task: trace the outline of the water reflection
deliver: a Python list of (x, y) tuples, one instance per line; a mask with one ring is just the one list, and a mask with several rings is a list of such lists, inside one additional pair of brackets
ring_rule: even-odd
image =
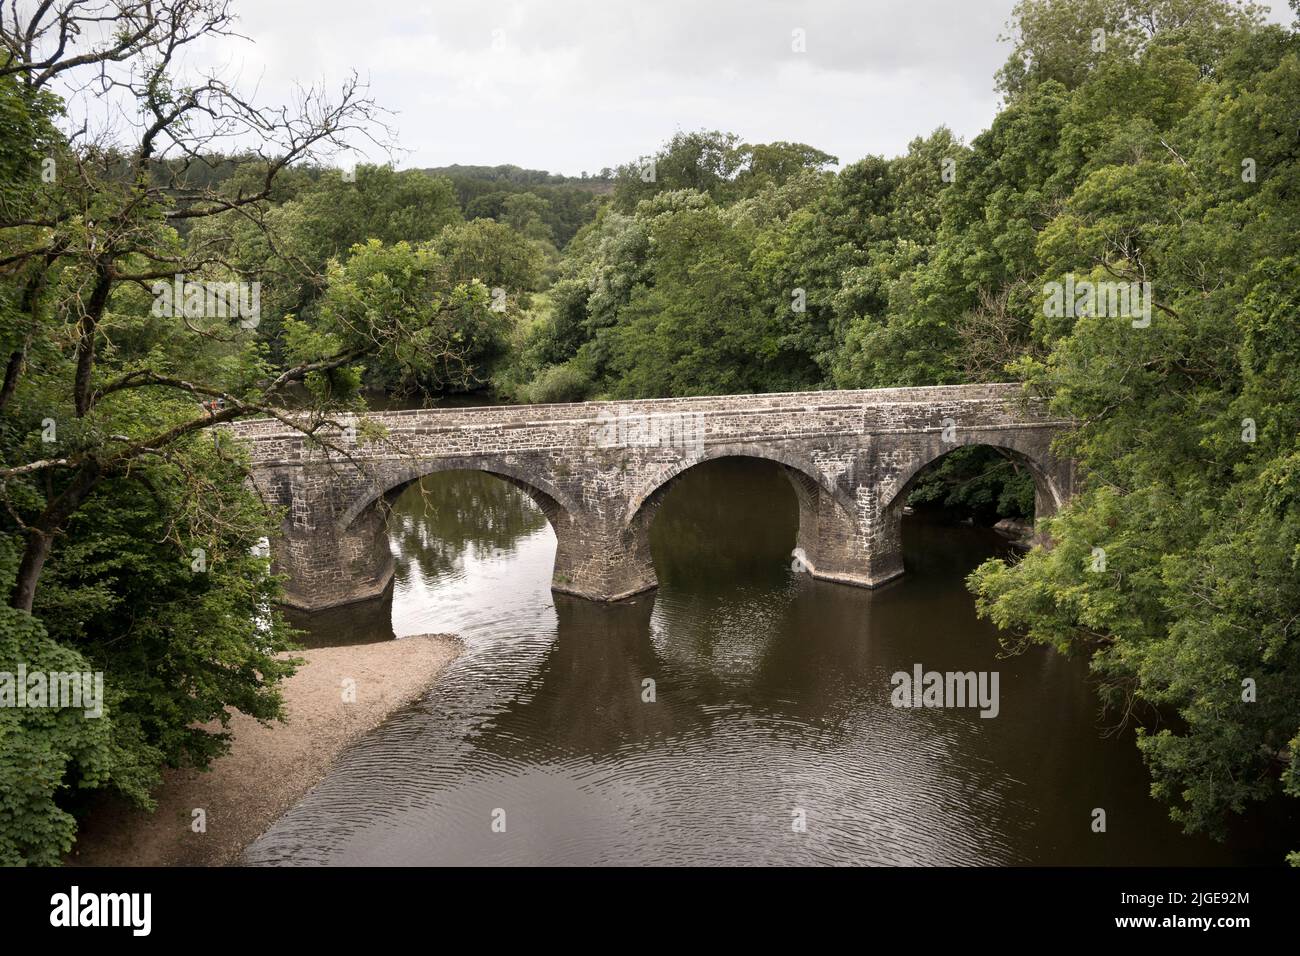
[(392, 547), (402, 558), (398, 565), (397, 582), (400, 588), (408, 588), (413, 581), (437, 579), (454, 572), (468, 560), (476, 564), (512, 556), (517, 542), (547, 527), (546, 519), (527, 497), (505, 482), (480, 473), (463, 473), (436, 480), (431, 478), (412, 485), (388, 521)]
[[(995, 631), (977, 618), (961, 579), (973, 565), (1002, 546), (990, 533), (912, 522), (904, 529), (908, 576), (874, 592), (814, 581), (790, 568), (797, 519), (793, 494), (775, 467), (726, 459), (696, 468), (678, 483), (660, 511), (652, 536), (661, 589), (617, 605), (598, 605), (549, 592), (555, 536), (527, 497), (499, 479), (473, 473), (428, 478), (399, 499), (391, 525), (400, 571), (390, 602), (308, 618), (314, 642), (341, 642), (437, 631), (460, 633), (468, 649), (419, 704), (398, 714), (346, 754), (327, 779), (248, 851), (249, 862), (384, 864), (669, 864), (1208, 863), (1279, 860), (1285, 840), (1243, 832), (1228, 847), (1182, 837), (1147, 793), (1147, 780), (1130, 739), (1098, 737), (1096, 704), (1083, 666), (1044, 650), (999, 660)], [(919, 663), (936, 670), (1000, 670), (1001, 714), (987, 721), (975, 710), (891, 708), (889, 675)], [(1108, 833), (1091, 833), (1091, 808), (1108, 808)], [(490, 828), (496, 809), (506, 811), (506, 833)]]

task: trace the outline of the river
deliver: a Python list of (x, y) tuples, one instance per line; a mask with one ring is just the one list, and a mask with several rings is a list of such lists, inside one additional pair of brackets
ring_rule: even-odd
[[(323, 781), (245, 852), (253, 864), (1172, 864), (1279, 863), (1288, 845), (1274, 834), (1240, 828), (1226, 844), (1184, 836), (1154, 800), (1130, 730), (1108, 734), (1085, 664), (1042, 648), (1002, 657), (995, 628), (977, 618), (962, 579), (976, 564), (1008, 547), (994, 532), (910, 517), (904, 521), (905, 577), (875, 592), (812, 580), (791, 561), (797, 518), (794, 494), (776, 468), (762, 461), (726, 459), (696, 467), (673, 486), (651, 531), (660, 588), (618, 605), (599, 605), (551, 593), (549, 586), (555, 538), (545, 518), (523, 493), (490, 475), (457, 472), (431, 476), (408, 489), (396, 503), (389, 527), (399, 572), (390, 601), (297, 617), (309, 644), (343, 644), (438, 632), (459, 634), (467, 649), (418, 703), (396, 714), (345, 754)], [(976, 708), (898, 708), (891, 705), (891, 674), (924, 670), (999, 672), (999, 714), (984, 719)], [(1093, 832), (1096, 809), (1105, 810), (1105, 832)]]

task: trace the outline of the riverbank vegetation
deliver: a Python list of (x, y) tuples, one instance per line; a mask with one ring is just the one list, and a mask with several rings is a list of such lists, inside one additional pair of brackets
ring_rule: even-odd
[[(228, 746), (224, 733), (194, 729), (233, 710), (274, 721), (292, 633), (268, 606), (276, 587), (258, 543), (278, 522), (244, 487), (239, 453), (214, 437), (213, 426), (294, 402), (319, 424), (374, 389), (415, 402), (475, 391), (512, 403), (1019, 380), (1080, 425), (1060, 451), (1079, 461), (1083, 490), (1046, 528), (1056, 546), (980, 567), (969, 579), (981, 612), (1026, 642), (1088, 655), (1114, 722), (1135, 721), (1155, 792), (1188, 831), (1217, 833), (1265, 799), (1300, 795), (1300, 252), (1300, 35), (1225, 0), (1021, 0), (1010, 24), (1011, 55), (995, 80), (1005, 100), (989, 129), (965, 144), (946, 129), (919, 132), (900, 157), (834, 157), (801, 142), (753, 143), (727, 131), (680, 131), (651, 154), (573, 178), (508, 166), (408, 170), (340, 162), (337, 147), (357, 132), (386, 144), (385, 117), (355, 80), (305, 94), (296, 113), (256, 107), (215, 79), (181, 86), (171, 56), (184, 38), (230, 31), (225, 2), (196, 0), (167, 9), (124, 2), (119, 34), (55, 53), (61, 18), (90, 14), (72, 2), (28, 28), (5, 20), (0, 70), (0, 450), (0, 570), (10, 601), (0, 612), (0, 670), (104, 671), (108, 716), (88, 721), (68, 710), (0, 710), (0, 863), (57, 861), (74, 839), (79, 791), (111, 787), (147, 807), (163, 767), (204, 765)], [(948, 455), (914, 496), (996, 517), (1033, 515), (1031, 476), (990, 449)], [(65, 78), (133, 64), (111, 91), (137, 108), (142, 127), (92, 141), (76, 131), (56, 90)], [(159, 314), (153, 283), (176, 280), (259, 283), (258, 316)], [(1150, 322), (1090, 309), (1045, 309), (1045, 287), (1067, 280), (1150, 284)]]

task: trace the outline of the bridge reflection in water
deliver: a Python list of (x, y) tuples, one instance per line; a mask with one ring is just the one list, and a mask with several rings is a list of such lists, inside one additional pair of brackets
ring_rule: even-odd
[[(1242, 831), (1226, 846), (1181, 837), (1152, 799), (1131, 738), (1101, 738), (1085, 668), (1043, 649), (1000, 660), (993, 628), (977, 620), (961, 579), (973, 565), (1003, 546), (989, 533), (907, 520), (903, 538), (909, 574), (881, 590), (846, 588), (792, 570), (790, 556), (798, 530), (797, 497), (777, 465), (734, 458), (694, 468), (665, 499), (651, 534), (659, 590), (609, 605), (551, 592), (555, 537), (544, 516), (522, 492), (488, 475), (465, 473), (434, 475), (398, 499), (389, 526), (399, 570), (387, 603), (304, 616), (315, 642), (349, 642), (428, 632), (458, 632), (468, 650), (418, 704), (400, 713), (350, 751), (325, 781), (249, 850), (253, 863), (605, 864), (1212, 863), (1278, 861), (1278, 836)], [(982, 721), (974, 710), (891, 708), (889, 675), (918, 663), (939, 669), (1000, 670), (1002, 697), (999, 718)], [(1108, 807), (1109, 831), (1094, 835), (1088, 826), (1092, 807)], [(490, 829), (496, 809), (506, 811), (506, 833)], [(806, 833), (792, 828), (796, 810), (807, 818)]]

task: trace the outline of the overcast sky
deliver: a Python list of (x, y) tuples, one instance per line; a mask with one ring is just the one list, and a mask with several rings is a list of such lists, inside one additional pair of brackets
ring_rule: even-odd
[[(676, 131), (704, 128), (733, 131), (748, 141), (801, 140), (850, 162), (870, 153), (899, 154), (910, 139), (945, 124), (968, 141), (989, 124), (998, 106), (992, 77), (1010, 50), (1000, 39), (1014, 0), (818, 0), (812, 3), (765, 0), (637, 0), (506, 2), (491, 0), (236, 0), (241, 29), (253, 42), (231, 41), (203, 50), (196, 59), (220, 62), (243, 88), (259, 87), (259, 102), (281, 102), (296, 82), (336, 82), (356, 68), (380, 105), (394, 112), (400, 167), (507, 163), (574, 175), (634, 159), (653, 150)], [(1285, 0), (1273, 0), (1273, 20), (1291, 22)], [(794, 51), (795, 30), (803, 30), (805, 52)]]

